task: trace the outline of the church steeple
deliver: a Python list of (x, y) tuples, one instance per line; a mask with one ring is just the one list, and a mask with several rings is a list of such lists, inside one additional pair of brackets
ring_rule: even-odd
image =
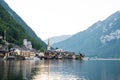
[(47, 50), (50, 50), (50, 39), (48, 37), (48, 45)]

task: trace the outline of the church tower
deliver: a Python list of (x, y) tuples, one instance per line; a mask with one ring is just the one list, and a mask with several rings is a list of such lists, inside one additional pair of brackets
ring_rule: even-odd
[(51, 50), (50, 47), (50, 39), (48, 37), (48, 45), (47, 50)]

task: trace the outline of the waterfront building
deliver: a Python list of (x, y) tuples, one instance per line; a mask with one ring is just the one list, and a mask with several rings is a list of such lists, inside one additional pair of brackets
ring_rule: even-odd
[(41, 52), (37, 54), (41, 57), (44, 57), (44, 55), (45, 57), (44, 52)]
[(31, 41), (29, 41), (26, 39), (23, 40), (23, 45), (27, 48), (31, 50), (32, 50), (32, 45)]
[(0, 36), (0, 39), (3, 39), (3, 36)]
[(31, 41), (28, 41), (27, 43), (27, 47), (31, 50), (32, 50), (32, 46)]
[(23, 42), (23, 44), (26, 48), (27, 46), (27, 39), (24, 39)]

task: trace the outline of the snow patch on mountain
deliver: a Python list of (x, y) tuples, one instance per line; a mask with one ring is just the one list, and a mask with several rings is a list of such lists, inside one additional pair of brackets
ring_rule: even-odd
[(90, 30), (88, 31), (92, 32), (101, 26), (100, 22), (99, 20), (99, 24), (98, 22), (94, 28), (90, 28)]
[(112, 40), (116, 39), (120, 39), (120, 30), (116, 30), (115, 32), (111, 32), (110, 34), (106, 35), (102, 35), (100, 38), (101, 42), (103, 43), (110, 42)]
[(107, 30), (104, 26), (103, 29), (103, 33), (107, 31)]
[(109, 27), (110, 27), (114, 24), (112, 23), (113, 22), (109, 23)]
[(116, 19), (118, 18), (114, 18), (114, 21), (118, 20)]

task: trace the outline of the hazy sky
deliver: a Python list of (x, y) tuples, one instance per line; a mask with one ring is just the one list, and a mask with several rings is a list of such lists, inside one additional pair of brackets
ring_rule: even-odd
[(41, 39), (46, 39), (49, 37), (61, 35), (66, 34), (74, 34), (78, 32), (82, 31), (89, 27), (91, 25), (99, 20), (103, 20), (113, 13), (119, 10), (120, 10), (120, 0), (5, 0), (9, 5), (18, 15), (22, 17), (26, 23), (30, 26)]

